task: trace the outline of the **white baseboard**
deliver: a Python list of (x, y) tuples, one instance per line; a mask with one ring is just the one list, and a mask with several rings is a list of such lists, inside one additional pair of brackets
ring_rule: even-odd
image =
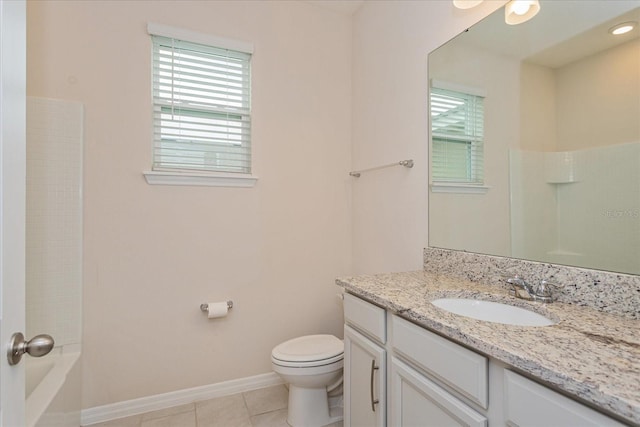
[(278, 374), (273, 372), (264, 374), (197, 387), (120, 402), (86, 409), (81, 411), (81, 425), (85, 426), (139, 414), (203, 400), (206, 400), (284, 383)]

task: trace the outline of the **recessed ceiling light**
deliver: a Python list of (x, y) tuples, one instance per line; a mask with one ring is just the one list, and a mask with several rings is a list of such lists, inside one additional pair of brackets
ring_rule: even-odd
[(637, 23), (638, 22), (626, 22), (616, 25), (609, 29), (609, 33), (613, 34), (614, 35), (619, 35), (627, 33), (631, 31), (636, 27)]

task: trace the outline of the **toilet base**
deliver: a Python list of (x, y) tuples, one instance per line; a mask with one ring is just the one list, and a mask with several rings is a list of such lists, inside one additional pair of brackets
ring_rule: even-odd
[(326, 387), (318, 388), (302, 388), (289, 384), (289, 395), (287, 423), (293, 427), (321, 427), (342, 420), (341, 414), (331, 414), (329, 406), (327, 391)]

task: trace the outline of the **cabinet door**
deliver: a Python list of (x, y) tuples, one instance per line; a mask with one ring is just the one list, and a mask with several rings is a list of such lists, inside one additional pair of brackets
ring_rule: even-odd
[(395, 427), (443, 427), (456, 426), (487, 427), (487, 418), (475, 411), (420, 373), (394, 357), (392, 361), (391, 371), (390, 414), (389, 424)]
[(373, 427), (386, 425), (386, 358), (384, 349), (350, 327), (345, 325), (344, 343), (345, 347), (344, 372), (344, 427)]

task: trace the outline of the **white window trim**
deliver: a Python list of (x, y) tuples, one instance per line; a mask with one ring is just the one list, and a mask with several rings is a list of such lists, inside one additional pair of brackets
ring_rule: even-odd
[[(200, 186), (231, 187), (243, 187), (247, 188), (255, 186), (258, 177), (252, 174), (247, 174), (212, 172), (199, 173), (195, 172), (157, 171), (143, 171), (146, 182), (150, 185)], [(147, 26), (147, 34), (173, 38), (191, 42), (203, 44), (253, 54), (253, 44), (242, 41), (229, 39), (170, 26), (149, 22)]]
[(453, 91), (486, 98), (487, 96), (487, 91), (481, 88), (457, 84), (435, 79), (431, 79), (431, 87), (434, 88)]
[(454, 183), (439, 183), (433, 184), (430, 185), (432, 193), (449, 193), (472, 194), (486, 194), (491, 187), (483, 185), (464, 184)]
[(253, 54), (254, 47), (252, 43), (220, 37), (204, 33), (195, 32), (190, 30), (149, 22), (147, 26), (147, 31), (149, 35), (154, 35), (183, 40), (189, 42), (215, 46), (220, 48), (244, 52), (245, 53)]
[(164, 185), (187, 186), (205, 186), (228, 187), (243, 187), (247, 188), (255, 186), (258, 179), (256, 175), (245, 174), (212, 172), (208, 173), (204, 173), (157, 171), (144, 171), (143, 174), (146, 180), (149, 185)]

